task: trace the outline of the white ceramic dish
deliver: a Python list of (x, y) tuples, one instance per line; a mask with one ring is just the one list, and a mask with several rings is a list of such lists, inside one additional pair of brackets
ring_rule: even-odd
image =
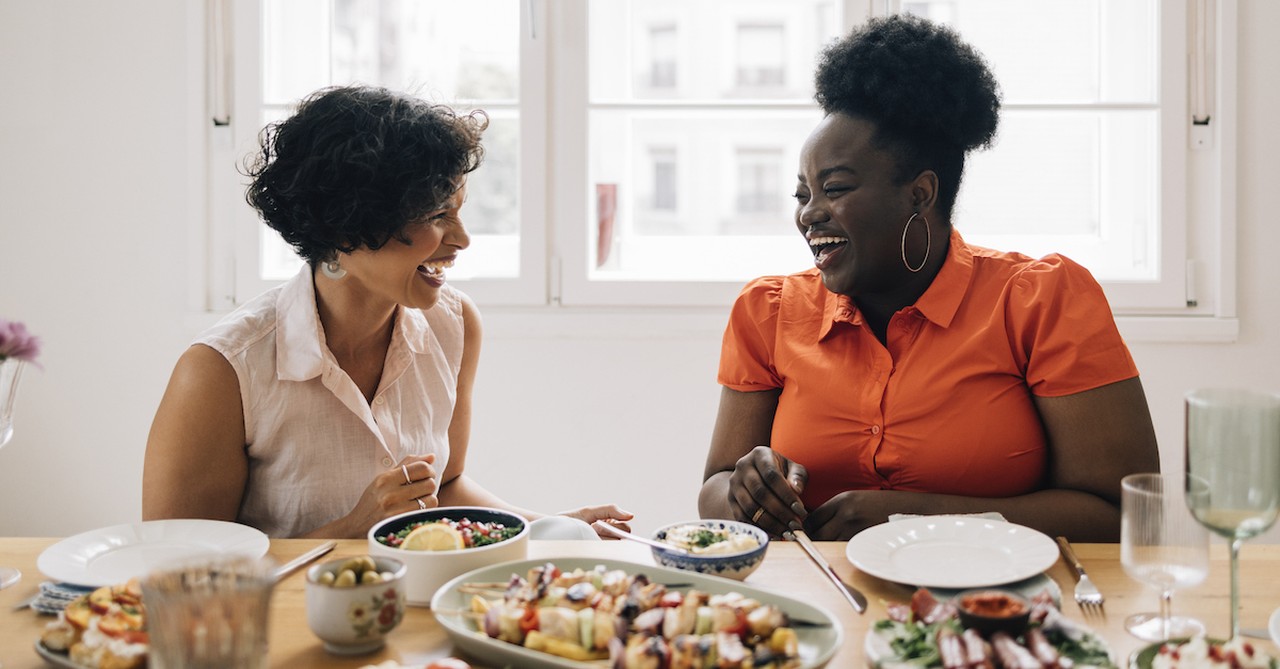
[(560, 515), (550, 515), (530, 522), (530, 538), (534, 540), (599, 540), (600, 538), (592, 526), (579, 519)]
[(865, 573), (890, 581), (919, 587), (972, 588), (1000, 585), (1029, 578), (1050, 568), (1058, 558), (1058, 549), (1053, 540), (1038, 531), (1008, 522), (964, 516), (922, 516), (874, 526), (854, 536), (846, 545), (846, 556), (853, 565)]
[(643, 564), (614, 560), (564, 557), (511, 562), (485, 567), (459, 576), (443, 585), (432, 600), (432, 610), (456, 612), (435, 615), (453, 642), (456, 650), (496, 667), (510, 666), (525, 669), (579, 669), (596, 665), (570, 660), (491, 638), (477, 631), (472, 620), (460, 612), (468, 610), (471, 596), (457, 591), (460, 585), (470, 582), (506, 582), (514, 573), (524, 577), (530, 568), (551, 562), (565, 572), (579, 568), (587, 570), (603, 564), (606, 569), (621, 569), (630, 574), (644, 573), (655, 583), (680, 584), (680, 589), (692, 588), (713, 594), (737, 592), (766, 604), (778, 606), (792, 618), (826, 625), (796, 628), (802, 662), (801, 669), (813, 669), (824, 666), (841, 646), (842, 634), (840, 624), (831, 613), (819, 607), (769, 591), (753, 588), (738, 582), (712, 576)]
[(62, 540), (45, 549), (37, 559), (37, 568), (52, 580), (84, 586), (97, 587), (122, 583), (134, 577), (142, 576), (155, 567), (166, 563), (209, 555), (246, 555), (260, 558), (269, 550), (269, 539), (264, 533), (252, 527), (232, 522), (192, 519), (170, 519), (119, 525), (88, 531)]
[[(406, 601), (410, 605), (429, 606), (435, 592), (442, 584), (458, 575), (476, 568), (526, 557), (530, 532), (528, 520), (515, 514), (496, 509), (481, 507), (437, 507), (432, 509), (413, 511), (388, 518), (370, 529), (368, 536), (368, 552), (375, 557), (387, 557), (404, 562), (407, 568), (404, 585)], [(477, 547), (454, 550), (432, 551), (405, 550), (386, 545), (378, 541), (377, 537), (400, 531), (416, 522), (448, 518), (456, 521), (468, 518), (476, 522), (500, 522), (509, 527), (521, 526), (520, 533), (504, 541)]]
[(1280, 608), (1277, 608), (1270, 617), (1269, 622), (1269, 633), (1273, 642), (1278, 646), (1280, 646)]
[(331, 573), (336, 576), (340, 568), (350, 562), (352, 558), (338, 558), (313, 566), (308, 570), (305, 588), (307, 622), (313, 633), (321, 639), (327, 651), (340, 655), (356, 655), (370, 653), (385, 645), (384, 636), (401, 623), (404, 613), (404, 577), (407, 570), (403, 562), (389, 558), (373, 558), (378, 573), (391, 574), (391, 579), (342, 587), (322, 584), (319, 580), (322, 573)]

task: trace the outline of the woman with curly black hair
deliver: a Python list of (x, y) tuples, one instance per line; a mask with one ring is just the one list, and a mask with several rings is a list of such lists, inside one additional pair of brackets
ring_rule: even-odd
[[(203, 518), (233, 520), (259, 528), (271, 536), (363, 537), (374, 523), (397, 513), (443, 505), (478, 505), (510, 509), (535, 520), (540, 514), (511, 507), (463, 474), (470, 435), (471, 400), (481, 337), (479, 314), (471, 300), (445, 282), (445, 271), (470, 241), (459, 215), (466, 193), (466, 176), (479, 166), (483, 153), (479, 139), (487, 123), (483, 114), (459, 115), (449, 108), (380, 88), (353, 86), (321, 90), (304, 100), (291, 118), (263, 130), (247, 198), (261, 215), (308, 262), (294, 279), (255, 298), (199, 337), (180, 358), (152, 426), (145, 459), (143, 509), (145, 518)], [(631, 515), (611, 505), (582, 508), (567, 514), (589, 523), (599, 520), (624, 526)]]
[(725, 331), (718, 381), (724, 386), (699, 504), (703, 516), (739, 518), (778, 534), (801, 523), (816, 539), (844, 539), (895, 514), (1000, 512), (1008, 520), (1076, 540), (1117, 541), (1121, 477), (1160, 468), (1154, 432), (1136, 367), (1116, 327), (1102, 290), (1086, 269), (1057, 254), (1040, 259), (968, 245), (951, 223), (967, 151), (991, 145), (1001, 104), (997, 84), (982, 57), (948, 28), (906, 14), (873, 21), (825, 50), (816, 72), (816, 97), (826, 115), (801, 148), (795, 223), (814, 255), (815, 268), (798, 274), (757, 278), (740, 293)]

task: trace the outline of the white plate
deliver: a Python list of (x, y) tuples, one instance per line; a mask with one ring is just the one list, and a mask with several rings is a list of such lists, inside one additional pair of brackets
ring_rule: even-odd
[(914, 586), (945, 588), (969, 588), (999, 585), (1030, 578), (1049, 568), (1058, 559), (1058, 549), (1053, 540), (1036, 530), (1002, 521), (962, 516), (923, 516), (876, 525), (854, 536), (846, 545), (846, 556), (853, 565), (863, 572), (886, 580)]
[(1280, 608), (1277, 608), (1270, 617), (1269, 622), (1269, 631), (1272, 641), (1278, 646), (1280, 646)]
[(620, 569), (632, 575), (644, 573), (652, 582), (670, 584), (681, 590), (692, 588), (713, 594), (737, 592), (765, 604), (775, 605), (794, 619), (826, 624), (818, 626), (796, 628), (802, 669), (813, 669), (824, 666), (841, 646), (842, 632), (839, 622), (826, 610), (802, 601), (745, 585), (739, 582), (698, 573), (623, 561), (566, 557), (508, 562), (478, 569), (453, 579), (440, 588), (432, 599), (431, 608), (459, 652), (495, 666), (516, 666), (522, 669), (578, 669), (600, 665), (596, 663), (583, 663), (537, 651), (489, 637), (477, 631), (473, 622), (460, 613), (439, 613), (443, 611), (467, 611), (470, 605), (470, 596), (457, 591), (466, 582), (507, 582), (513, 573), (524, 577), (530, 568), (551, 562), (565, 572), (578, 568), (588, 570), (603, 564), (607, 570)]
[(44, 646), (41, 641), (37, 641), (35, 645), (36, 653), (42, 657), (48, 663), (58, 667), (62, 667), (74, 669), (82, 669), (70, 660), (68, 654), (64, 651), (54, 651)]
[(232, 522), (190, 519), (172, 519), (118, 525), (85, 532), (65, 539), (49, 547), (40, 554), (37, 563), (39, 570), (51, 579), (78, 585), (94, 587), (117, 584), (145, 574), (154, 567), (172, 561), (216, 554), (262, 556), (268, 552), (269, 538), (257, 529)]

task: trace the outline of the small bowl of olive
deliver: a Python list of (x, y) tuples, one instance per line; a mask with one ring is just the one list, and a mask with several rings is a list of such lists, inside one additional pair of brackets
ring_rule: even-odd
[(364, 556), (339, 558), (315, 565), (308, 570), (305, 587), (307, 620), (310, 628), (322, 641), (329, 652), (341, 655), (355, 655), (373, 652), (384, 646), (384, 635), (396, 627), (403, 618), (405, 605), (404, 584), (406, 568), (403, 562), (392, 558)]

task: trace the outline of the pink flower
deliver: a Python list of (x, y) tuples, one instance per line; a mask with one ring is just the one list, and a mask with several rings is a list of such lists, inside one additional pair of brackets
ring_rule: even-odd
[(0, 362), (12, 356), (16, 359), (32, 362), (39, 353), (40, 346), (38, 338), (30, 334), (22, 323), (9, 321), (0, 317)]

